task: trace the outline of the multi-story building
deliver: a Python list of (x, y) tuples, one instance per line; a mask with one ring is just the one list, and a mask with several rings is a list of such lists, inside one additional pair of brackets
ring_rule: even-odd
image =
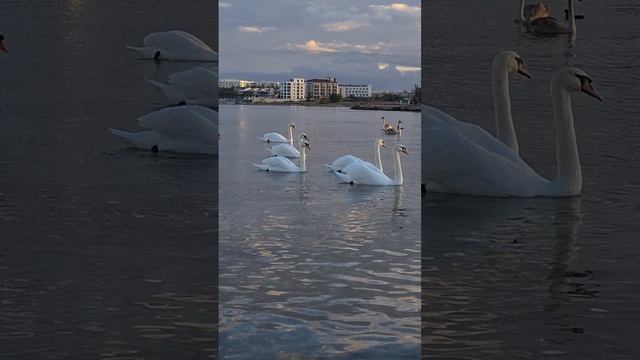
[(227, 79), (223, 79), (219, 81), (219, 87), (222, 88), (245, 88), (253, 86), (254, 82), (254, 81), (247, 80)]
[(339, 85), (339, 92), (343, 98), (347, 98), (351, 96), (359, 98), (368, 98), (372, 96), (372, 87), (370, 84), (354, 85), (349, 84), (347, 85)]
[(293, 78), (281, 83), (280, 90), (280, 98), (296, 101), (305, 100), (306, 98), (305, 80), (302, 78)]
[(306, 82), (306, 97), (313, 99), (324, 99), (328, 97), (333, 94), (338, 94), (338, 83), (335, 78), (327, 78), (325, 79), (311, 79)]

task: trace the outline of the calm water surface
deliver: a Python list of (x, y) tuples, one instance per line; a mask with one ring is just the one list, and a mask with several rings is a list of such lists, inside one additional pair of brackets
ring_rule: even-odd
[(144, 81), (144, 77), (165, 80), (167, 74), (195, 65), (139, 61), (123, 44), (139, 44), (147, 32), (177, 28), (193, 32), (215, 48), (217, 41), (215, 18), (218, 6), (212, 1), (191, 1), (188, 9), (180, 2), (166, 0), (118, 1), (31, 1), (3, 0), (0, 6), (0, 32), (4, 33), (10, 53), (0, 55), (0, 359), (24, 359), (211, 358), (215, 353), (217, 229), (217, 159), (160, 155), (130, 150), (106, 131), (105, 126), (137, 130), (136, 117), (164, 106), (162, 96)]
[[(220, 247), (220, 326), (221, 356), (226, 359), (256, 358), (265, 359), (289, 359), (308, 358), (417, 359), (420, 351), (419, 301), (420, 283), (420, 198), (419, 194), (420, 154), (419, 113), (354, 111), (344, 108), (287, 107), (283, 106), (221, 106), (220, 201), (221, 228)], [(341, 184), (322, 165), (348, 153), (372, 160), (374, 140), (381, 135), (381, 115), (395, 121), (401, 119), (405, 125), (402, 141), (411, 154), (402, 158), (406, 185), (399, 187), (352, 186)], [(311, 146), (307, 161), (309, 172), (305, 174), (283, 174), (260, 172), (251, 164), (260, 162), (268, 155), (258, 137), (273, 131), (286, 134), (288, 121), (295, 121), (297, 134), (303, 131), (309, 135)], [(388, 174), (393, 169), (391, 151), (383, 149), (383, 163)], [(386, 137), (390, 145), (395, 144), (395, 137)]]
[[(577, 10), (587, 18), (579, 21), (576, 45), (570, 49), (567, 37), (546, 39), (519, 32), (512, 20), (517, 11), (516, 1), (454, 1), (432, 0), (423, 3), (423, 86), (424, 102), (492, 130), (492, 101), (490, 89), (490, 63), (499, 50), (512, 49), (520, 53), (535, 79), (527, 80), (512, 77), (511, 86), (513, 113), (523, 156), (533, 167), (549, 177), (555, 176), (555, 141), (549, 89), (550, 74), (567, 65), (579, 66), (594, 78), (594, 85), (605, 97), (604, 104), (582, 95), (572, 97), (584, 176), (584, 195), (574, 199), (551, 199), (509, 200), (427, 195), (423, 200), (423, 353), (431, 359), (638, 359), (640, 347), (635, 335), (640, 331), (638, 307), (640, 300), (640, 251), (639, 236), (640, 181), (637, 168), (640, 161), (638, 94), (637, 85), (640, 81), (640, 23), (640, 3), (630, 0), (577, 2)], [(551, 1), (554, 14), (560, 14), (565, 1)]]

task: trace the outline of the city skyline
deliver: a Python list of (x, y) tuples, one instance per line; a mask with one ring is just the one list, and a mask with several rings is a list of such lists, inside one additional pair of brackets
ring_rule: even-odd
[[(416, 1), (403, 3), (355, 1), (346, 6), (335, 0), (310, 3), (288, 0), (277, 0), (268, 4), (252, 3), (246, 0), (220, 2), (221, 23), (220, 34), (220, 77), (269, 81), (285, 81), (293, 77), (312, 78), (337, 77), (344, 83), (359, 84), (371, 84), (375, 91), (399, 91), (408, 90), (420, 84), (420, 3)], [(281, 11), (284, 7), (291, 11)]]

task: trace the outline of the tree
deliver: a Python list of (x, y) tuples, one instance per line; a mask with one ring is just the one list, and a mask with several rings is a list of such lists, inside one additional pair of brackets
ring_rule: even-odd
[(340, 102), (342, 100), (342, 96), (339, 94), (334, 94), (336, 93), (329, 95), (329, 101), (333, 103)]

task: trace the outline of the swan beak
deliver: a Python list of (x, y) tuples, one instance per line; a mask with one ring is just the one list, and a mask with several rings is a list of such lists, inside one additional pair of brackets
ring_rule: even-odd
[(402, 149), (402, 151), (401, 152), (406, 154), (409, 155), (408, 151), (406, 149)]
[(3, 53), (8, 53), (8, 51), (6, 47), (6, 46), (3, 41), (0, 40), (0, 51), (5, 52)]
[(593, 87), (590, 82), (586, 81), (583, 81), (581, 88), (582, 92), (586, 93), (586, 94), (595, 98), (601, 101), (604, 101), (603, 97), (599, 94), (597, 92)]
[(384, 148), (388, 148), (386, 145), (382, 144), (381, 147)]
[(519, 74), (529, 79), (533, 79), (532, 78), (531, 74), (527, 72), (524, 68), (520, 67), (518, 69), (518, 74)]

